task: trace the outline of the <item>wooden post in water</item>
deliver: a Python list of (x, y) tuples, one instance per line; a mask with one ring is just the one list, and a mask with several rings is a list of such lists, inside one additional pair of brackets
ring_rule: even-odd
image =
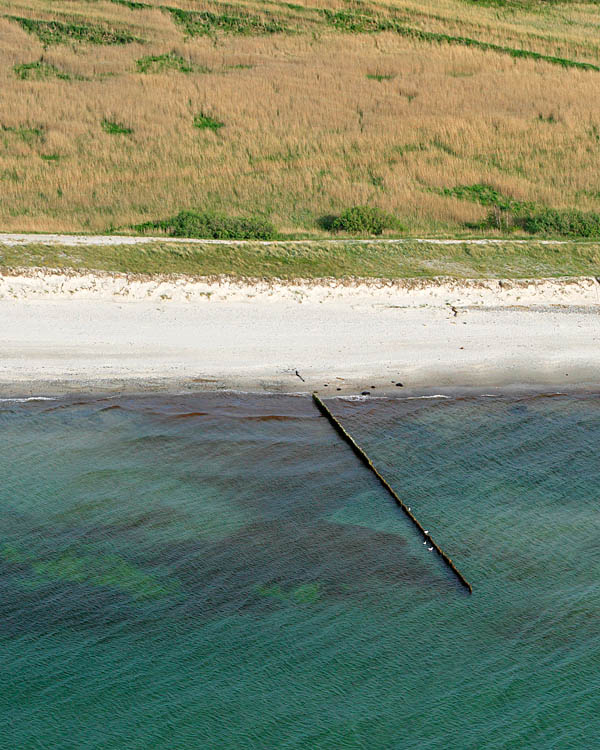
[(472, 586), (455, 566), (452, 560), (439, 546), (432, 538), (419, 521), (405, 504), (386, 480), (379, 472), (363, 449), (354, 440), (319, 397), (316, 393), (312, 393), (313, 400), (320, 413), (325, 417), (340, 436), (347, 442), (364, 465), (372, 471), (383, 486), (393, 498), (398, 505), (419, 531), (425, 541), (431, 545), (465, 588), (472, 594)]

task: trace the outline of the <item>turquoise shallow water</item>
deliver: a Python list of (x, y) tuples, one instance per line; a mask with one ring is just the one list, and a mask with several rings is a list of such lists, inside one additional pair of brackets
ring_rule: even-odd
[(0, 404), (0, 529), (0, 676), (0, 748), (18, 748), (315, 748), (423, 749), (593, 748), (600, 738), (600, 553), (598, 544), (600, 403), (598, 394), (327, 402), (474, 586), (470, 598), (306, 397), (209, 394), (193, 397), (88, 398)]

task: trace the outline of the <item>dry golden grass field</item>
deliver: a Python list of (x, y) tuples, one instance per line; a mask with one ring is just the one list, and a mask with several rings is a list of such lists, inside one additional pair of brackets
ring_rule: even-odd
[[(175, 0), (134, 2), (115, 0), (0, 0), (0, 231), (129, 232), (136, 224), (162, 219), (188, 209), (268, 218), (281, 233), (326, 237), (322, 219), (353, 205), (369, 204), (395, 216), (401, 224), (387, 233), (480, 235), (493, 203), (600, 212), (600, 7), (593, 2), (551, 2), (547, 0), (390, 0), (386, 3), (301, 0), (291, 3), (254, 0), (232, 3)], [(498, 228), (485, 228), (486, 235), (504, 231), (501, 219)]]

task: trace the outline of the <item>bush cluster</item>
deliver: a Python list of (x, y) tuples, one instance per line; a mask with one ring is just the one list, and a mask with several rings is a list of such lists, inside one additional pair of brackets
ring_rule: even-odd
[(144, 231), (150, 229), (160, 229), (166, 232), (169, 236), (208, 239), (248, 239), (267, 240), (276, 238), (277, 233), (273, 224), (264, 218), (258, 217), (234, 217), (212, 212), (200, 212), (188, 210), (181, 212), (175, 216), (165, 220), (138, 225), (136, 229)]
[(334, 231), (341, 231), (353, 234), (364, 234), (381, 235), (384, 229), (397, 227), (397, 223), (393, 217), (376, 207), (370, 206), (356, 206), (345, 209), (339, 216), (333, 218), (330, 224), (330, 228)]
[(600, 238), (600, 214), (575, 210), (561, 210), (546, 208), (516, 211), (504, 210), (499, 206), (495, 206), (489, 214), (486, 222), (487, 226), (506, 231), (519, 227), (530, 234), (539, 235), (561, 236), (577, 238)]
[(547, 208), (523, 217), (521, 221), (523, 228), (528, 232), (532, 234), (562, 235), (563, 236), (593, 238), (600, 237), (600, 214), (575, 210), (559, 210)]
[(580, 211), (575, 209), (563, 210), (541, 207), (531, 202), (516, 201), (503, 195), (493, 187), (485, 184), (474, 184), (472, 185), (461, 185), (440, 190), (441, 194), (475, 202), (481, 205), (492, 207), (480, 228), (492, 227), (506, 232), (519, 228), (531, 234), (554, 235), (585, 238), (600, 238), (600, 214)]

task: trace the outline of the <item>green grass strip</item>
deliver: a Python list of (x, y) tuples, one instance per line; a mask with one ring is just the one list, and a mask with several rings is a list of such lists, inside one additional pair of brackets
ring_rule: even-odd
[(507, 47), (466, 37), (453, 36), (404, 27), (397, 27), (396, 32), (404, 36), (432, 42), (454, 44), (475, 47), (484, 51), (492, 51), (508, 55), (515, 58), (524, 58), (542, 61), (568, 68), (574, 68), (583, 70), (600, 71), (600, 66), (591, 63), (576, 61), (564, 58), (543, 54), (528, 50)]
[(509, 55), (515, 58), (524, 58), (542, 61), (568, 68), (575, 68), (585, 70), (600, 71), (600, 66), (586, 62), (582, 62), (522, 49), (508, 47), (467, 37), (449, 35), (441, 33), (431, 32), (402, 25), (393, 19), (384, 19), (374, 16), (355, 13), (351, 11), (332, 11), (325, 8), (320, 11), (329, 24), (342, 31), (353, 33), (370, 33), (386, 31), (393, 31), (405, 37), (427, 42), (444, 43), (473, 47), (486, 51), (491, 51)]
[(144, 41), (127, 32), (114, 30), (103, 26), (80, 24), (69, 24), (53, 20), (47, 21), (7, 15), (8, 20), (18, 23), (26, 32), (36, 35), (43, 44), (48, 45), (66, 43), (70, 41), (75, 41), (100, 45), (118, 45)]
[(157, 55), (149, 55), (136, 60), (136, 68), (139, 73), (162, 73), (172, 70), (183, 73), (191, 73), (195, 71), (204, 72), (209, 72), (209, 69), (205, 67), (195, 66), (181, 56), (173, 52)]
[(226, 13), (218, 14), (208, 11), (189, 11), (173, 7), (161, 6), (161, 10), (170, 14), (175, 22), (183, 27), (188, 36), (205, 36), (217, 31), (233, 34), (244, 35), (259, 35), (281, 33), (289, 30), (277, 20), (248, 14), (238, 14)]
[(278, 242), (268, 245), (252, 242), (245, 244), (177, 244), (159, 241), (143, 245), (85, 246), (74, 247), (34, 244), (13, 247), (0, 245), (0, 268), (9, 269), (32, 267), (141, 274), (180, 274), (192, 276), (214, 276), (225, 275), (238, 278), (283, 279), (287, 280), (324, 278), (405, 279), (444, 277), (460, 279), (471, 278), (546, 278), (570, 276), (600, 276), (600, 242), (566, 242), (562, 244), (544, 244), (534, 241), (519, 243), (511, 241), (485, 245), (463, 243), (448, 245), (407, 241), (401, 244), (378, 242), (359, 243), (349, 240), (341, 243), (310, 241), (299, 243)]
[(45, 80), (51, 78), (56, 78), (62, 80), (70, 80), (70, 76), (63, 72), (53, 65), (40, 60), (35, 62), (19, 64), (13, 66), (13, 70), (16, 76), (22, 80)]
[(503, 210), (517, 212), (534, 211), (537, 205), (532, 202), (517, 201), (501, 194), (501, 193), (491, 186), (483, 183), (477, 183), (470, 185), (460, 185), (450, 188), (443, 188), (441, 189), (431, 188), (431, 191), (443, 196), (455, 197), (461, 200), (466, 200), (487, 207), (497, 207)]
[(244, 35), (281, 33), (289, 31), (280, 21), (273, 17), (265, 17), (244, 13), (231, 13), (230, 6), (226, 6), (229, 12), (223, 13), (199, 10), (187, 10), (172, 6), (155, 6), (136, 0), (110, 0), (110, 2), (125, 6), (133, 10), (158, 9), (171, 15), (174, 21), (184, 29), (188, 36), (204, 36), (219, 31), (227, 33)]
[(110, 0), (110, 2), (121, 5), (127, 7), (132, 10), (138, 10), (151, 9), (155, 7), (150, 4), (142, 2), (138, 2), (134, 0)]

